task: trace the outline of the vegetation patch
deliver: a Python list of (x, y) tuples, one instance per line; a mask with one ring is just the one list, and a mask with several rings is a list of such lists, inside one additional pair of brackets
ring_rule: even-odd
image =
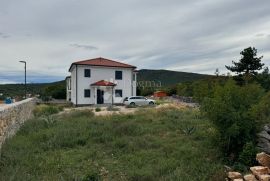
[(96, 109), (95, 107), (95, 112), (100, 112), (101, 110), (100, 106), (99, 108), (98, 106)]
[(42, 116), (47, 116), (58, 113), (63, 110), (63, 107), (62, 106), (52, 105), (41, 104), (42, 105), (35, 106), (37, 107), (33, 110), (33, 114), (37, 117)]
[(108, 106), (107, 109), (107, 111), (119, 111), (120, 109), (116, 107), (112, 106)]
[[(212, 124), (201, 116), (198, 110), (190, 109), (179, 110), (170, 107), (162, 109), (142, 109), (131, 115), (116, 115), (104, 117), (94, 116), (93, 111), (74, 111), (54, 116), (55, 121), (48, 124), (43, 118), (38, 117), (25, 123), (16, 135), (4, 144), (2, 150), (2, 155), (0, 159), (0, 174), (1, 180), (118, 180), (178, 180), (182, 178), (185, 180), (220, 180), (224, 177), (222, 164), (219, 158), (219, 153), (217, 149), (211, 145), (211, 141), (214, 131)], [(184, 128), (190, 130), (188, 134), (183, 131)], [(188, 129), (196, 126), (196, 129)]]

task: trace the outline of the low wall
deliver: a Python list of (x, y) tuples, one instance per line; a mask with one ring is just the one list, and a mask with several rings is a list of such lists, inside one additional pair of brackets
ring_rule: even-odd
[(0, 108), (0, 151), (2, 146), (2, 145), (6, 139), (14, 135), (16, 132), (24, 122), (32, 117), (32, 113), (36, 103), (36, 101), (34, 98), (30, 98), (25, 100), (8, 105), (1, 105)]

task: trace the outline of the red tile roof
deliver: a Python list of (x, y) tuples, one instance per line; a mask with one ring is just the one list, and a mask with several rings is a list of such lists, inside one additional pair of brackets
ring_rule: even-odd
[(134, 69), (137, 67), (135, 66), (134, 66), (127, 64), (112, 60), (100, 57), (98, 58), (96, 58), (87, 60), (79, 61), (72, 63), (69, 70), (71, 69), (72, 65), (86, 65), (97, 66), (114, 67), (128, 68), (132, 68)]
[(102, 80), (99, 81), (92, 84), (90, 85), (93, 86), (116, 86), (116, 84), (108, 81)]

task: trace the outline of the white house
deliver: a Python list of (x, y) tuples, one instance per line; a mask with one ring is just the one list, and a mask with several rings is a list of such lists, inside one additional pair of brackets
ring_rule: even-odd
[(69, 69), (71, 76), (66, 78), (67, 92), (67, 100), (72, 102), (75, 106), (86, 105), (101, 104), (122, 103), (124, 98), (131, 96), (136, 96), (136, 67), (131, 65), (103, 58), (98, 58), (80, 61), (72, 63)]

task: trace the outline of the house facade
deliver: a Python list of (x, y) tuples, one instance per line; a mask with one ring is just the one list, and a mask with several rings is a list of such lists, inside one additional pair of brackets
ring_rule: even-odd
[(131, 65), (116, 61), (107, 59), (101, 57), (98, 58), (80, 61), (72, 63), (69, 69), (71, 75), (66, 78), (67, 100), (78, 106), (82, 105), (105, 104), (117, 104), (122, 103), (124, 98), (131, 96), (136, 96), (136, 80), (137, 78), (135, 69), (137, 68)]

